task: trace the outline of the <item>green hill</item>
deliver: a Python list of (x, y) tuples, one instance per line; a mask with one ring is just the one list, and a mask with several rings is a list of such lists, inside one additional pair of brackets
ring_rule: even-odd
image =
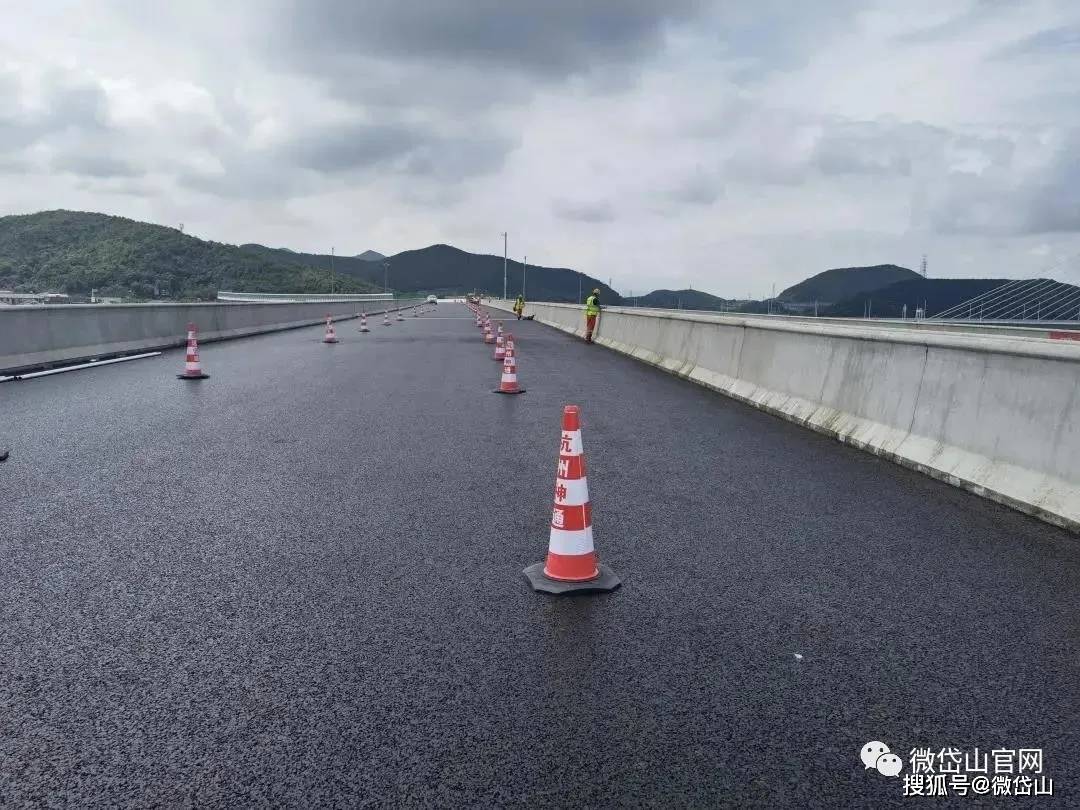
[(290, 260), (287, 250), (280, 256), (259, 256), (235, 246), (198, 239), (171, 228), (103, 214), (60, 210), (26, 215), (0, 217), (0, 288), (34, 292), (55, 291), (87, 296), (93, 288), (100, 294), (149, 299), (156, 297), (212, 299), (220, 288), (256, 292), (369, 292), (375, 289), (363, 280)]
[(671, 309), (710, 310), (718, 311), (735, 309), (733, 302), (701, 291), (690, 289), (673, 291), (664, 289), (660, 289), (635, 299), (637, 306)]
[[(441, 244), (400, 253), (385, 259), (389, 263), (388, 284), (391, 289), (402, 292), (449, 295), (458, 295), (476, 291), (501, 296), (503, 288), (503, 257), (470, 253), (447, 245)], [(602, 300), (612, 305), (623, 300), (615, 291), (599, 280), (570, 269), (530, 265), (526, 269), (525, 292), (527, 299), (560, 302), (575, 302), (586, 297), (593, 288), (600, 288)], [(333, 257), (335, 270), (382, 288), (385, 270), (383, 261), (368, 261), (358, 257)], [(332, 257), (328, 255), (299, 253), (256, 245), (244, 245), (243, 249), (255, 255), (270, 259), (284, 257), (315, 267), (328, 268)], [(510, 260), (507, 264), (507, 294), (513, 299), (522, 289), (522, 263)]]
[(834, 304), (901, 281), (922, 279), (919, 274), (909, 269), (890, 264), (864, 267), (837, 268), (824, 271), (782, 291), (777, 298), (782, 302)]

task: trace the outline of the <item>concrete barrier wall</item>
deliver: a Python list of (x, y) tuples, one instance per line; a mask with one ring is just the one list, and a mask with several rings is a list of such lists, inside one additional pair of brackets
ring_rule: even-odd
[(361, 310), (371, 315), (416, 306), (419, 298), (396, 301), (362, 304), (354, 301), (331, 303), (224, 303), (57, 306), (28, 306), (0, 309), (0, 373), (10, 373), (37, 367), (185, 345), (187, 323), (196, 323), (201, 343), (311, 325), (323, 322), (329, 312), (336, 320), (354, 317)]
[[(934, 333), (858, 324), (819, 324), (609, 307), (603, 312), (595, 338), (598, 342), (774, 414), (1051, 522), (1080, 532), (1080, 344), (1005, 335)], [(558, 304), (528, 304), (525, 312), (543, 323), (582, 336), (582, 307)], [(490, 305), (509, 310), (509, 301)]]

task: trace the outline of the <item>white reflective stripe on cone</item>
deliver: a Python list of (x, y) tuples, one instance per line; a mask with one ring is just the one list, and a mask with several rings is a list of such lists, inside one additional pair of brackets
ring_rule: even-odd
[[(590, 502), (586, 478), (574, 479), (568, 479), (556, 478), (554, 504), (562, 506), (579, 506)], [(559, 497), (560, 493), (564, 493), (563, 497)]]
[(561, 445), (560, 455), (576, 456), (583, 454), (582, 436), (580, 430), (572, 431), (567, 431), (563, 430), (561, 436), (563, 442), (569, 440), (569, 449), (566, 449), (565, 444)]
[(594, 551), (592, 527), (590, 526), (582, 530), (569, 531), (551, 528), (548, 552), (566, 556), (573, 556), (586, 554)]

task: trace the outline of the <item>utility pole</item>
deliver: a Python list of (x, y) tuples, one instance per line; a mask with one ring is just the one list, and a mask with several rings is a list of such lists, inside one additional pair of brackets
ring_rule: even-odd
[(388, 293), (388, 277), (389, 261), (383, 261), (384, 271), (384, 295)]
[(330, 270), (331, 274), (330, 285), (330, 292), (332, 296), (334, 292), (334, 284), (335, 280), (334, 273), (334, 259), (335, 247), (332, 246), (331, 250), (330, 261)]
[(582, 291), (582, 278), (579, 272), (579, 292), (577, 304), (581, 304), (582, 298), (581, 299)]
[(507, 239), (508, 235), (507, 232), (503, 232), (504, 242), (504, 281), (503, 300), (507, 300)]
[(525, 293), (525, 276), (527, 264), (527, 254), (523, 259), (522, 282), (521, 294), (524, 299)]

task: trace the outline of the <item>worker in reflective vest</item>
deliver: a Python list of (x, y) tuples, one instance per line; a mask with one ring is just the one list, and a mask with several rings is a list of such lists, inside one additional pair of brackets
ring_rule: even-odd
[(516, 313), (518, 321), (521, 320), (525, 303), (524, 296), (519, 294), (517, 298), (513, 307), (513, 311)]
[(589, 343), (593, 343), (593, 333), (595, 329), (597, 318), (601, 310), (599, 302), (599, 289), (594, 289), (591, 295), (586, 299), (585, 308), (586, 330), (585, 340)]

